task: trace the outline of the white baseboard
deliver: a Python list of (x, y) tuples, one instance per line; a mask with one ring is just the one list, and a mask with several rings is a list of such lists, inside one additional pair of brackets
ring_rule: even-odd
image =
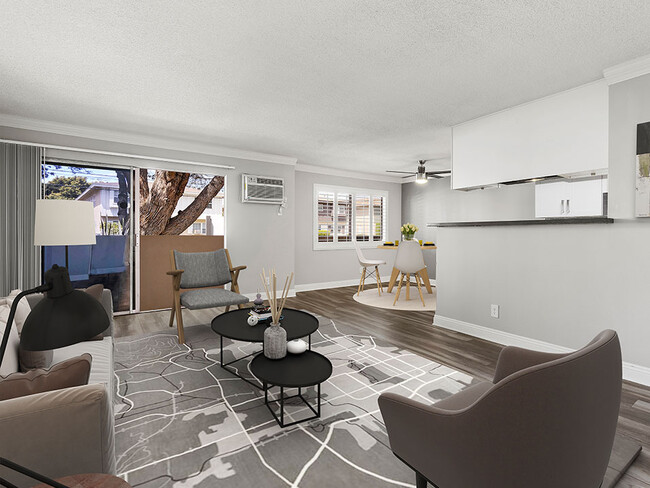
[[(354, 279), (335, 281), (303, 284), (295, 285), (295, 292), (311, 291), (315, 290), (336, 288), (357, 285), (359, 284), (359, 278)], [(381, 276), (382, 283), (386, 283), (390, 280), (390, 276)], [(372, 286), (375, 278), (366, 280), (366, 285)], [(430, 279), (431, 286), (436, 286), (436, 280)]]
[[(244, 293), (242, 294), (251, 300), (251, 301), (255, 299), (257, 294), (258, 293)], [(296, 295), (296, 288), (290, 288), (287, 297), (295, 297)], [(261, 295), (264, 300), (266, 300), (266, 294), (264, 291), (260, 291)], [(278, 293), (281, 293), (282, 290), (278, 290)]]
[[(551, 353), (562, 353), (574, 351), (572, 349), (526, 337), (485, 327), (436, 314), (434, 317), (433, 325), (504, 345), (514, 346)], [(648, 386), (650, 386), (650, 368), (623, 361), (623, 378), (626, 380)]]

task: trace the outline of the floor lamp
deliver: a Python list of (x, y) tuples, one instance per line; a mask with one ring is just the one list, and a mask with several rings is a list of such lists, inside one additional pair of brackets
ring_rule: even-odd
[[(44, 274), (44, 285), (20, 292), (13, 301), (10, 311), (0, 347), (0, 366), (4, 356), (18, 303), (26, 295), (45, 292), (46, 296), (34, 307), (26, 319), (21, 333), (20, 344), (23, 349), (33, 351), (55, 349), (91, 339), (108, 328), (109, 318), (102, 305), (95, 299), (83, 291), (74, 290), (66, 267), (61, 267), (56, 264)], [(65, 245), (67, 262), (67, 245), (95, 244), (95, 234), (93, 206), (91, 202), (85, 202), (54, 200), (37, 200), (35, 226), (35, 245)], [(57, 482), (6, 459), (0, 457), (0, 465), (58, 488), (65, 486)], [(16, 486), (0, 477), (0, 486), (12, 487)]]

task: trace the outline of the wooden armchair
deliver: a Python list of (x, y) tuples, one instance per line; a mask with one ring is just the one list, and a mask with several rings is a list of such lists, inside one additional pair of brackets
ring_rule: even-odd
[[(233, 267), (227, 248), (209, 252), (185, 253), (174, 250), (170, 252), (172, 270), (166, 273), (172, 277), (173, 300), (169, 324), (172, 328), (175, 315), (177, 320), (178, 335), (179, 343), (184, 343), (184, 331), (181, 309), (182, 305), (189, 309), (199, 309), (225, 306), (227, 312), (232, 305), (237, 305), (239, 309), (250, 300), (239, 293), (238, 278), (239, 274), (246, 266)], [(230, 290), (218, 288), (230, 282)]]

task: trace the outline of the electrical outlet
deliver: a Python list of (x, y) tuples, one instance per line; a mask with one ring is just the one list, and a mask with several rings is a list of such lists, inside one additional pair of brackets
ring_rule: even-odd
[(499, 305), (495, 304), (491, 304), (491, 308), (490, 311), (491, 317), (495, 318), (499, 318)]
[(268, 276), (266, 276), (266, 285), (269, 285), (270, 287), (270, 277)]

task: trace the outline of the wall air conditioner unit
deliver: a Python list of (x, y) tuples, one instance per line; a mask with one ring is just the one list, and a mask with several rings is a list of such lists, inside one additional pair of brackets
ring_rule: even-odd
[(244, 174), (242, 176), (242, 203), (249, 203), (283, 204), (285, 200), (284, 193), (284, 179), (277, 177), (269, 177)]

